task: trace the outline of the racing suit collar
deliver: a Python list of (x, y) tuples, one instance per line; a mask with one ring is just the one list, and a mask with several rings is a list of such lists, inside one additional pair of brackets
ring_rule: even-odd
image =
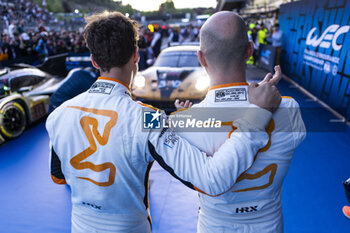
[(235, 83), (231, 83), (214, 86), (209, 89), (204, 101), (207, 102), (214, 102), (219, 104), (232, 103), (239, 103), (244, 104), (249, 103), (248, 96), (248, 85), (250, 85), (246, 82), (239, 82)]
[(131, 95), (131, 90), (129, 86), (130, 85), (128, 85), (124, 82), (123, 81), (108, 77), (103, 77), (101, 76), (97, 79), (100, 80), (106, 80), (119, 83), (120, 84), (121, 84), (128, 89), (128, 90)]
[(227, 87), (238, 86), (248, 86), (248, 83), (246, 82), (238, 82), (234, 83), (230, 83), (218, 85), (214, 86), (209, 88), (208, 91), (214, 90), (215, 89), (219, 89)]

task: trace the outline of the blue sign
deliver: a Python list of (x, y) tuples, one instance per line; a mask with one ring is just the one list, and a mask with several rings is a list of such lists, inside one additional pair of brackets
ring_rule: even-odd
[(259, 66), (271, 72), (275, 71), (274, 70), (276, 53), (276, 48), (275, 48), (271, 45), (265, 44), (261, 44), (260, 47)]
[(283, 43), (283, 48), (281, 56), (281, 63), (283, 72), (313, 94), (325, 102), (341, 114), (348, 120), (350, 120), (350, 18), (350, 0), (305, 0), (290, 3), (281, 6), (279, 18), (280, 28), (284, 32)]
[(68, 57), (66, 59), (66, 69), (69, 71), (75, 68), (88, 67), (92, 67), (92, 63), (90, 57), (90, 53), (88, 52), (84, 53), (70, 53)]

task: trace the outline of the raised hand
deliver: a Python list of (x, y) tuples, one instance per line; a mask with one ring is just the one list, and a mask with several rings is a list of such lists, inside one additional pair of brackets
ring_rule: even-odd
[(279, 65), (274, 67), (275, 73), (273, 76), (271, 73), (269, 73), (265, 76), (264, 80), (259, 83), (259, 85), (261, 85), (268, 82), (269, 83), (273, 85), (277, 85), (281, 79), (282, 77), (282, 72), (280, 67)]
[(259, 86), (256, 82), (252, 82), (249, 86), (248, 90), (250, 103), (257, 105), (260, 107), (265, 109), (273, 113), (274, 112), (276, 111), (281, 101), (281, 96), (275, 85), (273, 85), (269, 82), (266, 82), (260, 85)]
[(186, 102), (181, 101), (180, 103), (179, 99), (176, 99), (174, 103), (175, 106), (177, 110), (183, 109), (185, 108), (189, 108), (194, 104), (188, 100), (184, 101)]

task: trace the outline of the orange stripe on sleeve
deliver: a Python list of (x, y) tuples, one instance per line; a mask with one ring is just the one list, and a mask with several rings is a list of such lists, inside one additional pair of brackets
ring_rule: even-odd
[(136, 102), (141, 105), (152, 109), (156, 111), (159, 110), (161, 110), (151, 105), (146, 104), (141, 102)]
[(52, 175), (51, 176), (51, 177), (54, 183), (59, 184), (67, 184), (65, 179), (59, 179)]
[(169, 114), (171, 115), (176, 114), (176, 113), (184, 111), (190, 109), (188, 108), (184, 108), (180, 109)]

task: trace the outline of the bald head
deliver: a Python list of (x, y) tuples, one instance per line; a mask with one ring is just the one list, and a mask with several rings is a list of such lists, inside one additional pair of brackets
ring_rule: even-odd
[(245, 22), (240, 16), (235, 13), (227, 11), (223, 11), (213, 14), (203, 25), (200, 32), (200, 49), (207, 60), (211, 64), (223, 67), (223, 68), (243, 63), (248, 45), (248, 39)]

